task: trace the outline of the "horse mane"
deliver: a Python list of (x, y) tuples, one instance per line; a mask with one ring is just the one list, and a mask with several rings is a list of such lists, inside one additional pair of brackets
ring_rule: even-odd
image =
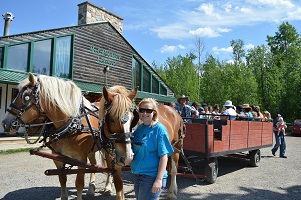
[[(114, 118), (117, 119), (121, 119), (124, 114), (128, 109), (132, 107), (132, 102), (128, 97), (128, 95), (131, 93), (125, 87), (117, 85), (109, 88), (108, 91), (113, 94), (113, 101), (112, 101), (110, 106), (107, 111), (107, 115), (108, 114)], [(106, 101), (103, 97), (100, 101), (99, 116), (99, 117), (101, 121), (104, 117), (106, 109)]]
[[(71, 117), (75, 117), (79, 115), (79, 110), (82, 99), (81, 89), (72, 81), (66, 81), (60, 78), (42, 75), (39, 75), (38, 77), (40, 84), (38, 88), (37, 87), (37, 92), (39, 92), (41, 98), (45, 99), (45, 107), (50, 110), (58, 109), (68, 116)], [(19, 90), (30, 83), (29, 80), (26, 79), (19, 84)], [(89, 106), (88, 100), (84, 99), (84, 104)], [(37, 80), (37, 77), (34, 78)]]

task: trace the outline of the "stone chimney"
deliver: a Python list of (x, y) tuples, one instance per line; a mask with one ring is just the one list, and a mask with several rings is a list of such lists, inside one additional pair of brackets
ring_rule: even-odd
[(9, 12), (7, 12), (2, 15), (4, 20), (5, 20), (4, 28), (4, 32), (3, 35), (6, 36), (10, 35), (10, 27), (11, 21), (15, 18), (13, 14)]
[(87, 1), (80, 4), (78, 4), (78, 25), (80, 25), (98, 22), (105, 21), (106, 21), (110, 22), (113, 27), (122, 35), (123, 18), (120, 17), (112, 13), (108, 12), (105, 8), (96, 6), (91, 3)]

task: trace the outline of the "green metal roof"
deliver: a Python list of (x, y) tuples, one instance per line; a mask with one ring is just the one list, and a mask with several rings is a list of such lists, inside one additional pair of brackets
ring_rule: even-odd
[(149, 98), (153, 98), (159, 102), (176, 102), (177, 99), (176, 98), (172, 96), (168, 96), (156, 94), (150, 93), (139, 91), (137, 97), (138, 99)]
[(27, 78), (28, 77), (28, 73), (26, 72), (22, 72), (9, 70), (1, 69), (0, 67), (0, 82), (4, 83), (13, 84), (17, 84), (21, 81)]
[[(11, 70), (3, 69), (0, 68), (0, 83), (14, 84), (18, 84), (21, 81), (29, 77), (27, 72), (15, 71)], [(140, 91), (138, 91), (137, 99), (149, 98), (153, 98), (155, 99), (159, 102), (175, 102), (176, 98), (172, 96), (168, 96), (151, 93), (144, 92)], [(74, 83), (84, 91), (87, 91), (93, 93), (102, 93), (102, 89), (103, 85), (90, 83), (78, 81), (74, 81)]]

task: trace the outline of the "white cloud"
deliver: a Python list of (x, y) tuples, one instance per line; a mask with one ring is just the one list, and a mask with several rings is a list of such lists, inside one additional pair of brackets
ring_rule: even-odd
[(212, 50), (215, 54), (220, 54), (222, 52), (223, 53), (227, 52), (225, 53), (229, 53), (233, 52), (233, 50), (231, 46), (230, 47), (224, 48), (213, 47)]
[(222, 6), (224, 7), (224, 8), (227, 13), (231, 11), (232, 7), (232, 4), (228, 2)]
[(295, 5), (290, 1), (292, 0), (249, 0), (246, 2), (252, 4), (256, 5), (260, 5), (274, 7), (282, 7), (284, 6), (289, 8), (293, 8)]
[(220, 28), (215, 29), (215, 30), (209, 27), (204, 27), (206, 28), (199, 28), (195, 30), (191, 30), (190, 29), (189, 34), (194, 35), (196, 35), (202, 37), (214, 38), (215, 37), (220, 37), (221, 35), (220, 33), (232, 31), (230, 30), (232, 29)]
[(156, 28), (150, 30), (158, 34), (158, 37), (161, 38), (176, 39), (189, 37), (189, 35), (186, 29), (188, 28), (185, 25), (181, 24), (172, 24), (164, 26), (163, 26)]
[(169, 53), (174, 52), (178, 49), (185, 49), (185, 48), (184, 46), (180, 44), (181, 45), (175, 46), (169, 45), (165, 45), (160, 49), (160, 53)]
[(219, 14), (215, 12), (215, 9), (213, 4), (209, 3), (208, 4), (204, 3), (200, 5), (197, 9), (199, 11), (203, 12), (207, 15), (209, 16), (213, 16), (219, 18), (220, 18)]
[(250, 43), (246, 45), (244, 45), (245, 50), (246, 49), (251, 49), (255, 47), (256, 46)]

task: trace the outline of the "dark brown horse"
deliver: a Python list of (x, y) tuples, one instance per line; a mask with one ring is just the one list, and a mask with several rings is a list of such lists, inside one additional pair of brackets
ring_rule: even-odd
[[(89, 101), (82, 96), (81, 91), (72, 81), (65, 81), (59, 78), (40, 75), (39, 77), (35, 77), (30, 73), (28, 79), (19, 84), (19, 93), (8, 109), (8, 113), (2, 123), (4, 130), (12, 133), (16, 132), (21, 125), (33, 123), (37, 119), (44, 113), (52, 124), (47, 128), (46, 133), (45, 144), (56, 154), (61, 154), (78, 160), (86, 163), (88, 157), (91, 164), (96, 164), (95, 153), (98, 145), (105, 152), (108, 164), (116, 169), (118, 173), (114, 174), (114, 182), (116, 190), (116, 199), (124, 199), (122, 181), (120, 176), (121, 172), (121, 167), (129, 163), (133, 157), (132, 152), (129, 148), (129, 135), (124, 133), (130, 132), (131, 125), (134, 118), (132, 100), (136, 96), (138, 87), (127, 95), (116, 99), (116, 101), (104, 86), (103, 91), (103, 98), (107, 100), (107, 104), (103, 104), (100, 108), (101, 112), (108, 113), (102, 119), (102, 126), (99, 128), (99, 118), (94, 114), (99, 109), (92, 107)], [(77, 199), (82, 200), (82, 191), (84, 187), (84, 173), (78, 173), (76, 179)], [(59, 175), (59, 179), (61, 186), (61, 199), (68, 199), (66, 183), (67, 179), (67, 175)], [(58, 161), (54, 161), (57, 168), (60, 169), (65, 168), (64, 163)], [(96, 145), (95, 142), (94, 131), (98, 135)], [(117, 115), (110, 115), (111, 111), (119, 114)], [(90, 181), (94, 181), (93, 175)]]

